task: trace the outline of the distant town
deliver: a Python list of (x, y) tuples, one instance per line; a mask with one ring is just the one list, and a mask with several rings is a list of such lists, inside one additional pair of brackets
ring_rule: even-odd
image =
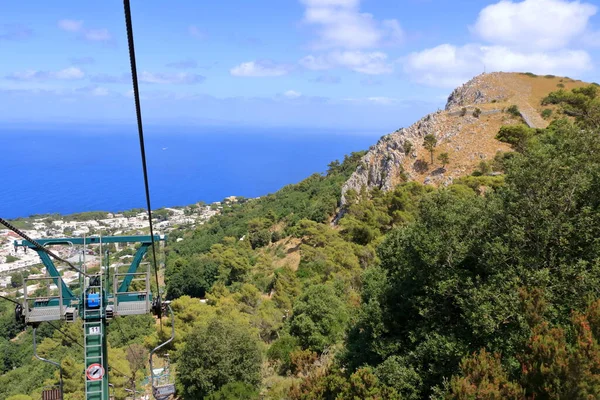
[[(34, 216), (11, 221), (32, 239), (45, 238), (128, 235), (149, 235), (149, 224), (147, 212), (143, 209), (134, 209), (118, 213), (104, 212), (88, 212), (63, 216), (57, 214)], [(22, 282), (14, 282), (16, 276), (26, 276), (31, 274), (46, 275), (37, 252), (14, 247), (14, 241), (23, 239), (9, 229), (0, 229), (0, 294), (7, 294), (6, 290), (21, 288)], [(212, 217), (221, 213), (223, 209), (252, 199), (229, 196), (222, 201), (208, 204), (202, 202), (182, 207), (170, 207), (153, 210), (154, 234), (166, 234), (181, 228), (191, 229), (206, 222)], [(97, 255), (91, 251), (84, 255), (81, 248), (74, 248), (70, 246), (55, 246), (51, 249), (60, 256), (77, 265), (85, 259), (87, 265), (98, 264)], [(131, 249), (116, 246), (116, 250), (124, 254), (120, 256), (124, 263), (132, 256), (134, 243)], [(74, 271), (64, 271), (63, 279), (68, 283), (79, 278)]]

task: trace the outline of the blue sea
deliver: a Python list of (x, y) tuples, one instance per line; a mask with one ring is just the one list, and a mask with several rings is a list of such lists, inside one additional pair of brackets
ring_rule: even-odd
[[(328, 163), (354, 151), (364, 150), (376, 142), (381, 132), (330, 131), (321, 129), (231, 128), (214, 127), (203, 128), (147, 127), (145, 137), (152, 208), (192, 204), (199, 201), (210, 203), (231, 195), (255, 197), (271, 193), (288, 184), (297, 182), (315, 172), (325, 172)], [(137, 207), (146, 207), (138, 138), (135, 126), (109, 128), (70, 127), (4, 128), (0, 131), (0, 216), (4, 218), (24, 217), (34, 214), (59, 213), (64, 214), (87, 211), (120, 211)]]

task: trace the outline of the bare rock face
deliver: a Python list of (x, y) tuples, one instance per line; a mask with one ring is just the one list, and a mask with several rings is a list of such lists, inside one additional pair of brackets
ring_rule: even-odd
[[(381, 138), (363, 157), (359, 166), (342, 188), (342, 204), (346, 203), (345, 195), (348, 190), (353, 189), (359, 193), (363, 186), (369, 189), (376, 187), (385, 191), (391, 190), (404, 180), (412, 178), (412, 171), (403, 167), (406, 161), (417, 161), (415, 150), (422, 145), (423, 137), (428, 134), (433, 134), (438, 138), (451, 136), (454, 130), (442, 131), (447, 118), (442, 110), (426, 116), (410, 127), (400, 129)], [(404, 145), (407, 140), (412, 146), (412, 150), (406, 155)]]
[[(538, 77), (532, 74), (494, 72), (477, 76), (454, 90), (450, 95), (444, 110), (429, 114), (409, 127), (400, 129), (381, 138), (363, 157), (358, 168), (345, 183), (342, 188), (341, 209), (343, 214), (347, 200), (345, 195), (350, 189), (360, 193), (364, 187), (367, 191), (376, 188), (386, 191), (392, 190), (399, 184), (406, 181), (414, 181), (437, 186), (451, 184), (454, 179), (470, 174), (478, 168), (482, 162), (490, 162), (498, 152), (512, 151), (509, 145), (497, 141), (496, 134), (503, 125), (527, 123), (530, 127), (545, 128), (549, 123), (541, 117), (541, 99), (560, 85), (568, 89), (585, 86), (584, 82), (553, 76)], [(423, 139), (428, 133), (436, 137), (437, 145), (432, 155), (423, 145)], [(511, 106), (517, 106), (521, 116), (514, 116), (504, 111)], [(447, 157), (437, 159), (441, 153), (447, 153)], [(410, 152), (405, 145), (408, 141), (411, 145)]]
[(479, 104), (490, 103), (493, 101), (500, 101), (507, 97), (508, 92), (494, 84), (494, 78), (502, 77), (503, 73), (491, 73), (477, 76), (453, 91), (448, 98), (445, 110), (449, 111), (456, 108)]
[[(426, 116), (409, 127), (400, 129), (381, 138), (363, 157), (359, 166), (342, 187), (342, 213), (347, 201), (346, 194), (350, 189), (360, 193), (362, 189), (370, 190), (374, 188), (389, 191), (402, 182), (413, 180), (432, 185), (450, 185), (455, 178), (472, 172), (482, 160), (477, 154), (482, 153), (486, 159), (491, 159), (497, 151), (506, 151), (511, 149), (494, 139), (499, 127), (507, 121), (503, 111), (504, 103), (515, 91), (510, 88), (521, 84), (512, 82), (510, 87), (502, 84), (509, 79), (511, 74), (493, 73), (478, 76), (453, 91), (449, 97), (445, 109)], [(433, 161), (430, 154), (423, 146), (423, 138), (429, 134), (435, 136), (438, 142)], [(440, 164), (436, 158), (441, 152), (449, 153), (450, 162), (449, 167)], [(411, 150), (406, 152), (405, 144), (408, 140), (411, 144)]]

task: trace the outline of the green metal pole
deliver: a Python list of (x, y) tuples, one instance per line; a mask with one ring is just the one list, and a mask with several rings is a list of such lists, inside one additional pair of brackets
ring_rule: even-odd
[[(103, 318), (99, 320), (89, 321), (85, 324), (85, 333), (86, 373), (85, 377), (86, 391), (86, 400), (109, 400), (108, 383), (108, 360), (106, 330), (106, 324)], [(99, 329), (100, 335), (96, 333)]]

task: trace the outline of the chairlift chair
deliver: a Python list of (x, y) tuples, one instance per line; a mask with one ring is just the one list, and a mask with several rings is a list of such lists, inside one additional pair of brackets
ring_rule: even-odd
[(174, 315), (172, 309), (166, 301), (165, 303), (171, 317), (171, 336), (169, 339), (152, 350), (149, 355), (150, 372), (152, 389), (152, 394), (156, 400), (166, 400), (175, 394), (175, 384), (169, 370), (169, 365), (168, 353), (166, 356), (166, 366), (163, 372), (160, 376), (155, 375), (153, 367), (153, 357), (154, 353), (173, 341), (175, 336), (175, 332)]

